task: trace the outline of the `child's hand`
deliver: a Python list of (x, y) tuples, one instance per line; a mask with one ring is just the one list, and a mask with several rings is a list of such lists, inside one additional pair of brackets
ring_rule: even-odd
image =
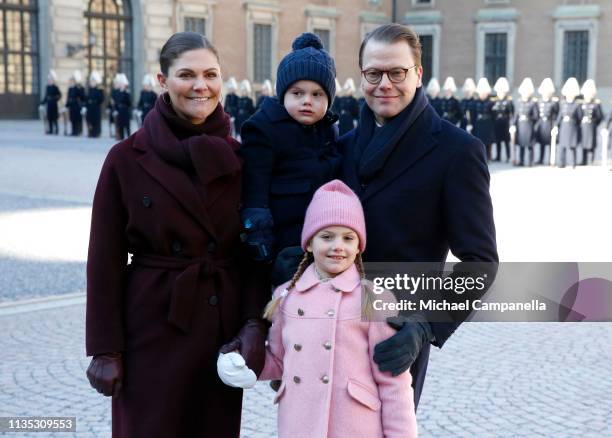
[(250, 257), (256, 261), (268, 262), (272, 261), (274, 256), (273, 249), (275, 241), (273, 231), (273, 219), (270, 210), (266, 208), (245, 208), (241, 214), (246, 233), (244, 240), (247, 245)]
[(231, 352), (226, 354), (220, 353), (217, 363), (217, 371), (220, 378), (226, 385), (234, 387), (245, 388), (243, 389), (251, 388), (255, 385), (257, 378), (255, 374), (251, 369), (247, 367), (244, 359), (238, 352)]

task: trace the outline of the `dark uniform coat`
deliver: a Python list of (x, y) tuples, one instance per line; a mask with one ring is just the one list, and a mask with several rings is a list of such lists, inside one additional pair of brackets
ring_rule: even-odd
[(254, 114), (255, 110), (254, 106), (253, 101), (250, 96), (241, 96), (238, 100), (237, 112), (235, 116), (235, 126), (236, 132), (240, 132), (243, 123), (250, 117)]
[[(224, 386), (217, 377), (216, 362), (219, 347), (234, 337), (246, 319), (260, 316), (270, 290), (252, 278), (241, 259), (239, 204), (241, 193), (240, 162), (236, 154), (237, 143), (227, 140), (221, 148), (218, 141), (190, 151), (196, 172), (188, 172), (164, 160), (154, 149), (153, 144), (176, 142), (176, 136), (165, 123), (158, 123), (154, 137), (145, 128), (111, 148), (103, 165), (94, 198), (87, 270), (86, 350), (88, 355), (122, 351), (124, 368), (123, 388), (120, 396), (113, 399), (113, 437), (138, 438), (235, 437), (239, 435), (242, 390)], [(133, 254), (132, 262), (128, 265), (128, 253)], [(229, 119), (226, 130), (229, 135)]]
[(431, 105), (439, 116), (442, 117), (443, 113), (442, 103), (444, 99), (440, 97), (433, 97), (428, 96), (429, 101)]
[(258, 112), (243, 125), (241, 136), (243, 145), (242, 154), (244, 158), (244, 207), (270, 208), (273, 218), (277, 249), (299, 245), (305, 212), (314, 192), (323, 184), (335, 178), (338, 174), (341, 158), (336, 146), (337, 130), (335, 124), (337, 117), (328, 112), (322, 120), (310, 126), (305, 126), (294, 120), (276, 98), (267, 98), (262, 105), (262, 110)]
[(475, 99), (473, 104), (474, 106), (474, 111), (475, 119), (473, 122), (473, 129), (472, 134), (481, 140), (484, 145), (488, 146), (495, 142), (495, 132), (493, 108), (494, 102), (489, 98), (485, 99)]
[(113, 109), (118, 112), (117, 116), (116, 121), (117, 126), (129, 126), (131, 118), (131, 114), (132, 102), (130, 93), (126, 90), (115, 89), (112, 94), (113, 104)]
[(234, 93), (228, 93), (226, 97), (225, 98), (224, 107), (224, 111), (232, 117), (236, 117), (238, 110), (238, 105), (239, 97)]
[(142, 113), (141, 120), (145, 120), (144, 119), (148, 113), (153, 107), (157, 98), (157, 94), (151, 90), (142, 90), (140, 96), (137, 107)]
[(89, 129), (88, 135), (91, 137), (99, 137), (101, 132), (101, 121), (102, 115), (101, 108), (105, 98), (103, 89), (95, 87), (89, 87), (87, 92), (86, 101), (86, 109), (87, 107), (86, 119)]
[(460, 104), (458, 100), (453, 96), (442, 98), (442, 117), (446, 120), (455, 125), (461, 124), (462, 116), (462, 112)]
[(536, 126), (536, 141), (543, 146), (551, 144), (551, 130), (556, 122), (559, 111), (559, 104), (558, 99), (554, 98), (548, 101), (538, 100), (538, 120)]
[(509, 145), (510, 139), (509, 129), (510, 121), (514, 115), (514, 106), (511, 97), (507, 96), (503, 99), (495, 99), (493, 107), (495, 134), (495, 142), (497, 143), (504, 142)]
[(51, 84), (46, 86), (46, 92), (42, 102), (44, 104), (46, 104), (46, 116), (49, 121), (55, 121), (59, 118), (58, 106), (58, 102), (61, 98), (62, 95), (59, 89), (55, 84)]
[(66, 108), (68, 108), (70, 121), (72, 128), (72, 135), (80, 135), (82, 131), (82, 117), (81, 110), (85, 105), (86, 96), (84, 86), (77, 84), (68, 88), (66, 103)]
[(516, 130), (515, 145), (523, 147), (533, 147), (533, 144), (535, 136), (535, 125), (538, 119), (538, 114), (537, 103), (532, 100), (524, 101), (520, 99), (517, 103), (517, 108), (513, 119), (512, 124), (516, 126)]
[(465, 98), (460, 101), (460, 107), (462, 116), (461, 125), (460, 127), (463, 129), (467, 129), (467, 125), (474, 125), (477, 116), (476, 111), (476, 99), (472, 97), (468, 98)]
[[(481, 142), (464, 131), (441, 119), (430, 105), (419, 87), (411, 104), (394, 119), (375, 132), (373, 114), (367, 105), (362, 106), (359, 127), (340, 139), (345, 156), (342, 168), (342, 178), (359, 196), (363, 205), (367, 230), (368, 245), (363, 260), (373, 262), (425, 262), (444, 263), (449, 250), (462, 261), (497, 262), (497, 254), (492, 204), (489, 192), (489, 174), (484, 148)], [(430, 349), (427, 343), (411, 368), (416, 406), (423, 386)], [(442, 346), (467, 315), (463, 315), (452, 323), (430, 323), (435, 336), (435, 345)]]
[(339, 135), (343, 135), (351, 130), (355, 128), (355, 123), (359, 116), (359, 105), (358, 101), (355, 97), (351, 96), (345, 96), (341, 98), (339, 118)]
[(558, 140), (557, 141), (558, 147), (565, 148), (576, 148), (580, 142), (580, 126), (583, 116), (581, 104), (575, 100), (571, 102), (563, 100), (560, 105), (560, 109), (556, 123), (559, 128)]
[(583, 102), (581, 106), (582, 115), (581, 124), (581, 145), (584, 150), (593, 151), (597, 145), (597, 128), (604, 118), (600, 102), (598, 101), (593, 101), (591, 102)]

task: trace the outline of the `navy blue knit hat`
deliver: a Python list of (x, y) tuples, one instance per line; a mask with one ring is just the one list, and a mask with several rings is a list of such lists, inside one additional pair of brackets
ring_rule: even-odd
[(284, 99), (284, 95), (288, 88), (294, 83), (300, 80), (310, 80), (316, 82), (322, 86), (328, 97), (328, 106), (330, 108), (335, 95), (335, 83), (336, 71), (334, 61), (325, 49), (319, 37), (312, 33), (304, 33), (295, 39), (292, 45), (293, 51), (286, 55), (281, 61), (277, 69), (276, 88), (276, 93), (281, 103)]

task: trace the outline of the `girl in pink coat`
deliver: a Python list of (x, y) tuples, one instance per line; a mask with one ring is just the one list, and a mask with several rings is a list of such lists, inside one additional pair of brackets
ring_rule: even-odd
[(410, 372), (392, 378), (391, 373), (381, 372), (373, 361), (374, 346), (395, 333), (386, 323), (362, 320), (362, 294), (364, 306), (372, 301), (372, 292), (365, 281), (361, 253), (365, 250), (366, 238), (363, 210), (358, 198), (352, 190), (339, 180), (334, 180), (317, 189), (307, 210), (300, 243), (306, 253), (293, 279), (276, 290), (265, 314), (273, 323), (269, 333), (266, 361), (260, 380), (281, 379), (281, 384), (273, 402), (278, 403), (278, 432), (280, 438), (338, 438), (417, 437), (417, 429)]

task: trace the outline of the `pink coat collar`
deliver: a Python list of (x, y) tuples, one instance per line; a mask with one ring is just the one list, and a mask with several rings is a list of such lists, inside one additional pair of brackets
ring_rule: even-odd
[[(329, 282), (333, 288), (345, 292), (352, 292), (360, 283), (361, 279), (356, 267), (354, 264), (342, 273), (333, 278)], [(296, 283), (295, 286), (295, 290), (299, 292), (304, 292), (321, 283), (321, 281), (315, 271), (313, 262), (305, 271)]]

